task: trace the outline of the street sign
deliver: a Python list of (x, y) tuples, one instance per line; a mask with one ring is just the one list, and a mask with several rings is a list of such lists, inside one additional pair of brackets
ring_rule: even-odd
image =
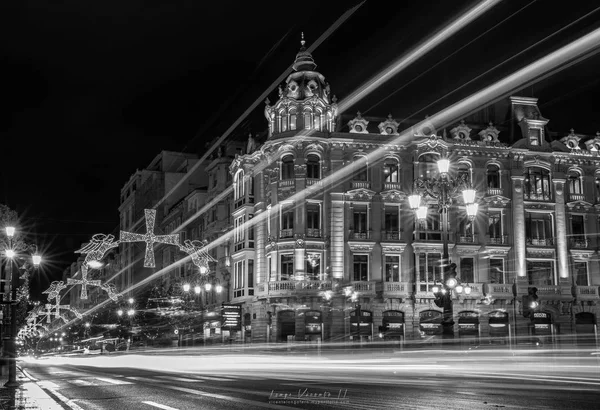
[(241, 305), (222, 304), (222, 321), (221, 325), (222, 329), (232, 331), (241, 331), (242, 320), (241, 309)]

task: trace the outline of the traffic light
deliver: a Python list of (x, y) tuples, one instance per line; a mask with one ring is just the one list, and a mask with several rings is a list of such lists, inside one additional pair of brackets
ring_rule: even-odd
[(523, 316), (527, 318), (533, 318), (532, 313), (536, 310), (539, 305), (537, 293), (537, 287), (528, 287), (528, 295), (524, 295), (522, 298), (523, 312)]
[(456, 263), (451, 263), (447, 269), (445, 278), (444, 278), (446, 286), (451, 289), (454, 289), (458, 283), (457, 278), (456, 280), (457, 276), (456, 267), (457, 267)]

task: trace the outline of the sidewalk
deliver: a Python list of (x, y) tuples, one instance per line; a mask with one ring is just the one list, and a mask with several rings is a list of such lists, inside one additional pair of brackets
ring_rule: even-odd
[(7, 379), (6, 371), (4, 371), (0, 377), (0, 410), (64, 410), (64, 407), (47, 393), (34, 381), (28, 378), (17, 365), (17, 380), (20, 384), (20, 388), (7, 388), (3, 386)]

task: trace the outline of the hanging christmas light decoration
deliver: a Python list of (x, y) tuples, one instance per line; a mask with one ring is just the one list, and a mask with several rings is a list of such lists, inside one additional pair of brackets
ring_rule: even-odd
[(114, 235), (96, 234), (92, 236), (91, 241), (80, 249), (74, 252), (77, 253), (85, 254), (84, 264), (91, 267), (102, 259), (107, 251), (118, 246), (120, 241), (113, 242), (115, 238)]
[(80, 299), (84, 300), (88, 300), (87, 286), (101, 286), (101, 280), (87, 280), (88, 273), (88, 269), (85, 263), (81, 266), (81, 279), (77, 279), (67, 278), (67, 285), (73, 285), (80, 284), (81, 288)]
[(154, 243), (161, 243), (179, 246), (179, 235), (175, 234), (167, 235), (155, 235), (154, 230), (156, 214), (156, 210), (152, 209), (145, 209), (146, 234), (135, 233), (131, 232), (120, 231), (120, 242), (145, 242), (146, 244), (144, 264), (144, 267), (155, 267), (155, 260), (153, 247)]
[(48, 294), (48, 300), (50, 301), (58, 297), (61, 291), (67, 287), (63, 281), (53, 281), (48, 289), (42, 292), (44, 294)]
[(188, 240), (185, 240), (183, 245), (179, 245), (180, 250), (190, 255), (193, 263), (199, 268), (200, 273), (204, 275), (209, 273), (210, 269), (209, 266), (209, 262), (215, 262), (216, 260), (210, 255), (206, 249), (206, 245), (208, 244), (208, 241), (202, 241), (196, 240), (192, 241)]
[(114, 284), (110, 283), (108, 284), (104, 284), (100, 286), (101, 288), (107, 292), (108, 296), (111, 300), (116, 301), (118, 300), (119, 295), (116, 291), (116, 288)]

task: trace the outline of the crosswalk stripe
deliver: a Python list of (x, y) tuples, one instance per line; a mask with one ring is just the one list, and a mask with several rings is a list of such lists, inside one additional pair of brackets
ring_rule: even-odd
[(158, 378), (170, 380), (188, 382), (196, 382), (200, 383), (204, 382), (203, 380), (193, 379), (180, 377), (170, 376), (155, 376)]
[(76, 379), (72, 379), (74, 380), (70, 380), (70, 382), (76, 384), (84, 386), (94, 386), (95, 384), (88, 380)]
[(157, 403), (150, 401), (142, 401), (142, 403), (159, 408), (165, 410), (179, 410), (173, 407)]
[(132, 382), (127, 381), (123, 380), (119, 380), (115, 379), (107, 378), (96, 377), (97, 380), (100, 380), (109, 383), (117, 385), (130, 384), (132, 384)]

